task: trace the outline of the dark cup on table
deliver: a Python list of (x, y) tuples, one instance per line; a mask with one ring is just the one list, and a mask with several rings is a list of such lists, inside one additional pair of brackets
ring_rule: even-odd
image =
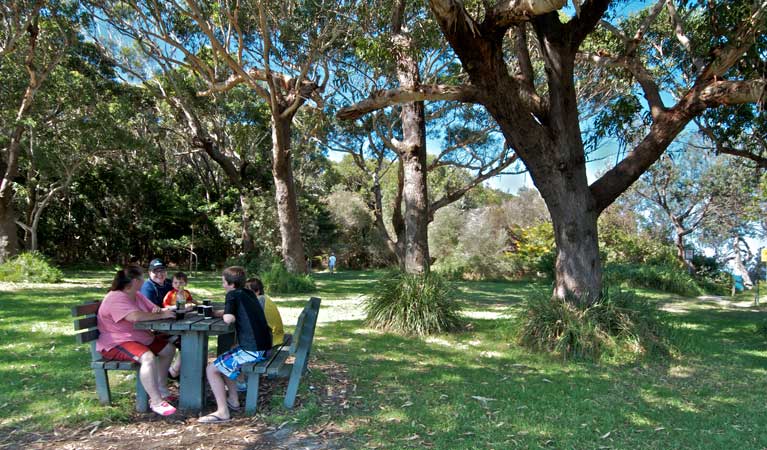
[(196, 312), (201, 315), (204, 314), (204, 306), (202, 305), (197, 305)]
[(206, 299), (204, 300), (203, 301), (203, 305), (206, 306), (211, 306), (212, 301), (210, 299)]
[(183, 310), (178, 310), (177, 308), (176, 313), (176, 320), (181, 320), (185, 318), (185, 311)]
[(203, 314), (205, 318), (212, 318), (213, 316), (213, 310), (212, 306), (208, 305), (205, 305), (201, 308), (203, 308)]

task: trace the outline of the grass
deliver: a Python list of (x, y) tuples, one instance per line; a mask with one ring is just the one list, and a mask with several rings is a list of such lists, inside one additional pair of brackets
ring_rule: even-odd
[[(340, 413), (324, 411), (307, 386), (324, 383), (324, 374), (314, 370), (302, 387), (303, 407), (291, 412), (275, 407), (274, 424), (289, 420), (300, 427), (327, 420), (327, 415), (347, 433), (349, 448), (563, 448), (718, 449), (767, 447), (764, 381), (767, 371), (767, 338), (756, 330), (767, 318), (763, 308), (729, 307), (729, 302), (703, 301), (650, 291), (639, 292), (666, 308), (678, 357), (627, 365), (615, 364), (565, 363), (544, 355), (530, 353), (510, 343), (512, 332), (505, 314), (514, 314), (521, 299), (533, 291), (549, 289), (545, 283), (461, 282), (456, 296), (463, 300), (472, 329), (462, 333), (422, 339), (401, 337), (366, 329), (360, 319), (350, 320), (362, 293), (368, 292), (381, 272), (344, 272), (316, 275), (319, 297), (324, 298), (312, 356), (318, 362), (332, 362), (345, 365), (354, 384), (349, 406)], [(118, 383), (113, 389), (114, 407), (100, 407), (96, 400), (92, 373), (86, 369), (87, 348), (74, 345), (69, 306), (103, 297), (109, 271), (65, 274), (66, 285), (5, 286), (0, 292), (0, 373), (4, 382), (0, 387), (0, 437), (13, 429), (45, 432), (57, 427), (75, 427), (92, 421), (123, 422), (133, 415), (132, 381)], [(219, 298), (223, 292), (216, 274), (206, 274), (190, 279), (192, 293)], [(299, 310), (308, 295), (273, 298), (287, 317)], [(735, 300), (747, 302), (754, 294), (745, 292)]]

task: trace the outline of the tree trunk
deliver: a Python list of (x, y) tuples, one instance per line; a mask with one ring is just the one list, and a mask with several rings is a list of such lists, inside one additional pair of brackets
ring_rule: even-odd
[[(404, 173), (404, 180), (403, 197), (405, 205), (405, 230), (404, 263), (405, 271), (409, 273), (428, 273), (430, 266), (430, 262), (428, 242), (428, 202), (425, 141), (423, 146), (419, 146), (401, 157)], [(423, 118), (423, 103), (416, 105), (416, 111), (420, 105), (421, 118)], [(405, 109), (412, 106), (406, 104), (402, 111), (405, 116)], [(425, 131), (421, 136), (425, 139)], [(403, 119), (403, 129), (405, 124)]]
[(17, 234), (16, 214), (12, 204), (12, 199), (8, 198), (0, 197), (0, 263), (6, 262), (8, 258), (17, 254), (19, 250)]
[[(676, 224), (675, 229), (675, 245), (677, 249), (677, 256), (680, 261), (685, 267), (689, 273), (694, 275), (696, 272), (695, 268), (691, 261), (688, 261), (685, 257), (685, 252), (684, 237), (690, 232)], [(677, 220), (679, 219), (674, 219), (672, 216), (672, 220)]]
[(255, 248), (254, 242), (250, 232), (250, 219), (252, 212), (252, 206), (249, 197), (245, 191), (241, 190), (240, 195), (241, 215), (242, 229), (241, 227), (242, 252), (246, 254), (252, 252)]
[(593, 198), (590, 193), (586, 180), (585, 165), (569, 165), (562, 177), (555, 181), (550, 177), (545, 185), (539, 187), (551, 216), (556, 244), (555, 281), (554, 296), (580, 306), (588, 306), (600, 296), (602, 285), (602, 268), (599, 255), (597, 223), (598, 216)]
[[(425, 107), (423, 101), (403, 104), (400, 116), (402, 124), (403, 141), (398, 145), (404, 178), (403, 197), (405, 207), (404, 254), (404, 268), (407, 273), (428, 273), (430, 266), (428, 239), (429, 207), (427, 184)], [(412, 38), (404, 29), (405, 1), (401, 0), (396, 4), (395, 13), (392, 18), (393, 45), (397, 60), (397, 76), (401, 88), (414, 89), (420, 85), (420, 71), (417, 57), (418, 51), (414, 49)]]
[(291, 162), (291, 119), (285, 120), (275, 118), (273, 113), (272, 124), (272, 135), (273, 141), (272, 152), (273, 160), (272, 171), (274, 180), (277, 209), (282, 247), (281, 245), (282, 256), (287, 269), (293, 273), (306, 273), (306, 263), (303, 243), (301, 236), (296, 194)]
[(735, 259), (734, 263), (735, 273), (741, 275), (743, 279), (744, 286), (749, 289), (754, 285), (749, 275), (748, 271), (743, 263), (742, 258), (740, 246), (741, 238), (740, 236), (736, 236), (734, 242)]

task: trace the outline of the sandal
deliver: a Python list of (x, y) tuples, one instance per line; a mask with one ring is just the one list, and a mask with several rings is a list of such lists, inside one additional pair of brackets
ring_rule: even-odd
[(166, 401), (162, 401), (162, 402), (156, 405), (150, 405), (151, 410), (156, 413), (162, 416), (168, 416), (173, 414), (176, 412), (176, 408), (171, 405)]
[(214, 414), (209, 414), (198, 419), (198, 423), (205, 424), (214, 424), (223, 423), (231, 421), (231, 418), (222, 418)]
[(241, 406), (237, 405), (238, 406), (233, 405), (227, 398), (227, 405), (230, 410), (237, 412), (241, 409)]

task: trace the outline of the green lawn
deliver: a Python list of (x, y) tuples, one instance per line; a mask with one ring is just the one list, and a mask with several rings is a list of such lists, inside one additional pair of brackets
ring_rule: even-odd
[[(374, 280), (384, 272), (318, 273), (318, 296), (324, 298), (312, 357), (319, 363), (332, 362), (346, 367), (354, 385), (349, 407), (342, 412), (321, 410), (307, 386), (324, 382), (323, 373), (313, 370), (301, 393), (306, 400), (300, 411), (288, 412), (275, 408), (275, 421), (298, 420), (298, 427), (327, 420), (329, 413), (347, 434), (346, 446), (357, 448), (562, 448), (733, 449), (767, 447), (764, 381), (767, 371), (767, 336), (756, 331), (767, 318), (760, 309), (731, 306), (729, 302), (703, 301), (651, 292), (643, 293), (663, 306), (673, 329), (676, 358), (628, 365), (612, 364), (565, 363), (544, 355), (532, 354), (512, 344), (509, 315), (518, 314), (520, 301), (532, 291), (549, 289), (545, 283), (457, 282), (456, 298), (464, 303), (472, 329), (464, 333), (421, 339), (399, 337), (368, 330), (361, 320), (360, 294), (371, 291)], [(127, 421), (133, 414), (132, 381), (113, 386), (114, 406), (101, 408), (96, 401), (93, 376), (87, 368), (88, 348), (74, 345), (70, 306), (103, 297), (110, 272), (68, 273), (64, 285), (5, 286), (0, 289), (0, 372), (3, 382), (0, 386), (0, 437), (14, 430), (44, 432), (56, 427), (76, 427), (95, 420), (111, 422)], [(215, 273), (190, 278), (191, 292), (202, 297), (221, 298), (223, 291)], [(307, 295), (274, 298), (291, 325)]]

